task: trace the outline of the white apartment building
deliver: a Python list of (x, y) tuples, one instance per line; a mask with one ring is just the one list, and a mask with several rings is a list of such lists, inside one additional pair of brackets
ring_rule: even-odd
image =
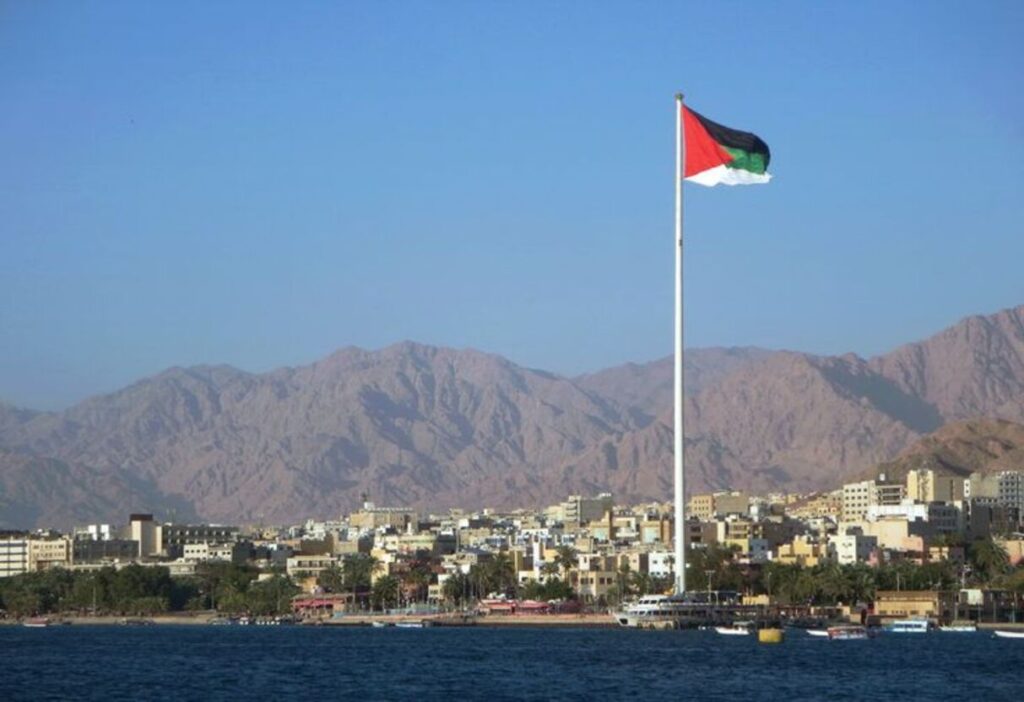
[(7, 537), (0, 539), (0, 577), (8, 577), (28, 572), (29, 562), (29, 541), (27, 537)]
[(906, 497), (906, 485), (898, 483), (889, 483), (882, 481), (869, 480), (844, 485), (842, 491), (842, 521), (860, 521), (866, 518), (869, 506), (898, 505)]
[(835, 560), (842, 565), (847, 565), (868, 561), (872, 553), (878, 546), (878, 539), (874, 536), (868, 536), (857, 533), (848, 533), (846, 534), (838, 534), (829, 536), (827, 546), (829, 557)]

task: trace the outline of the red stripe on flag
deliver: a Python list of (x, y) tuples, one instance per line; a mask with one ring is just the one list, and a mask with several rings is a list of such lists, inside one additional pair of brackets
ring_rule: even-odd
[(692, 176), (715, 167), (727, 164), (732, 161), (734, 157), (722, 148), (710, 135), (698, 119), (683, 105), (683, 127), (685, 139), (685, 155), (684, 178)]

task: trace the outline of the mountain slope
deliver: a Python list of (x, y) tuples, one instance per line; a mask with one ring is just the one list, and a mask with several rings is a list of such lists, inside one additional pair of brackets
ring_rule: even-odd
[[(347, 348), (311, 365), (255, 375), (224, 366), (174, 368), (108, 395), (92, 398), (60, 413), (33, 413), (0, 405), (0, 522), (117, 518), (132, 510), (174, 511), (220, 521), (294, 521), (309, 516), (328, 516), (355, 506), (364, 491), (380, 504), (405, 504), (423, 508), (538, 505), (555, 501), (565, 494), (611, 489), (627, 500), (665, 499), (671, 495), (671, 364), (666, 360), (617, 368), (573, 379), (527, 369), (492, 354), (404, 343), (376, 351)], [(690, 491), (730, 487), (763, 490), (822, 489), (889, 459), (947, 422), (980, 416), (1021, 420), (1024, 391), (1024, 311), (1023, 307), (986, 317), (968, 319), (928, 339), (869, 360), (750, 349), (708, 349), (689, 352), (688, 368), (692, 379), (686, 409), (687, 476)]]

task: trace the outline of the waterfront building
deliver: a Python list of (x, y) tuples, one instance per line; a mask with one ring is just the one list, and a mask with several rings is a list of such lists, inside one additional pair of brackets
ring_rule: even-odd
[(19, 535), (11, 534), (6, 536), (0, 536), (0, 577), (9, 577), (29, 572), (29, 539), (27, 535)]
[(927, 618), (948, 621), (956, 617), (957, 592), (928, 590), (910, 591), (906, 590), (888, 591), (881, 590), (876, 592), (875, 603), (875, 614), (883, 619)]

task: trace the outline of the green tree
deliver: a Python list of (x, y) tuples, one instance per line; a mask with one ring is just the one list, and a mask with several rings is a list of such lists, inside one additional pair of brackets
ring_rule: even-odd
[(976, 541), (970, 545), (968, 552), (969, 559), (976, 575), (981, 582), (988, 583), (1007, 572), (1009, 565), (1009, 558), (1005, 549), (993, 539), (989, 538)]
[(371, 596), (371, 601), (374, 609), (381, 610), (393, 608), (398, 604), (401, 585), (399, 579), (389, 575), (378, 578), (372, 587)]
[(317, 580), (317, 584), (327, 592), (338, 593), (346, 591), (346, 585), (344, 572), (341, 567), (336, 565), (325, 569), (319, 573)]

